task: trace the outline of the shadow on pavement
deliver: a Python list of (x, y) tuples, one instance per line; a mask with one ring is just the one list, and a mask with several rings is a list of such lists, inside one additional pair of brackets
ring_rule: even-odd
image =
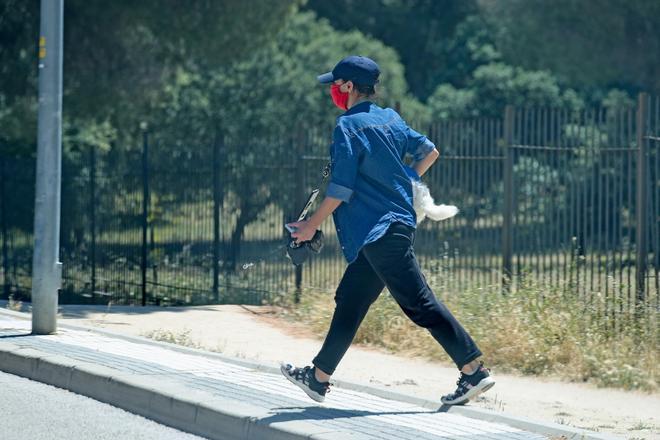
[(321, 406), (312, 406), (308, 407), (282, 407), (273, 409), (274, 414), (259, 420), (259, 423), (266, 424), (299, 420), (323, 420), (345, 418), (351, 418), (369, 416), (394, 415), (421, 414), (427, 414), (434, 411), (369, 411), (353, 409), (344, 410), (344, 409), (320, 407)]
[(23, 333), (19, 334), (4, 334), (0, 335), (0, 339), (15, 338), (31, 336), (34, 336), (30, 333)]
[(61, 305), (58, 309), (58, 313), (62, 318), (67, 319), (75, 318), (82, 319), (89, 317), (88, 315), (102, 313), (110, 315), (114, 313), (132, 315), (144, 315), (157, 312), (188, 312), (194, 310), (216, 311), (219, 312), (221, 311), (211, 306), (191, 306), (177, 307), (147, 306), (143, 307), (139, 306), (119, 306), (113, 305), (109, 306), (103, 305)]
[[(77, 318), (82, 319), (86, 318), (91, 314), (96, 314), (100, 313), (111, 314), (116, 313), (134, 315), (142, 315), (157, 312), (185, 312), (193, 310), (200, 310), (221, 312), (223, 311), (214, 306), (177, 306), (173, 307), (159, 306), (143, 306), (105, 305), (80, 305), (60, 304), (58, 307), (58, 315), (64, 318)], [(23, 313), (31, 313), (31, 303), (27, 302), (21, 302), (12, 309)], [(0, 308), (8, 308), (9, 301), (5, 300), (0, 300)]]

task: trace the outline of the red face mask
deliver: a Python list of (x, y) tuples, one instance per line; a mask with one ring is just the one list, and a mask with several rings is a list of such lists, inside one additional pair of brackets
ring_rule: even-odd
[(348, 110), (347, 104), (349, 96), (349, 92), (340, 92), (340, 85), (332, 84), (330, 90), (332, 99), (334, 104), (339, 108), (343, 110)]

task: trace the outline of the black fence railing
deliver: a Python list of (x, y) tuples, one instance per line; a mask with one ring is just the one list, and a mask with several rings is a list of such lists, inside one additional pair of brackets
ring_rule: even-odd
[[(441, 150), (441, 157), (424, 178), (437, 202), (458, 205), (461, 214), (439, 224), (426, 219), (418, 228), (416, 251), (434, 289), (447, 295), (474, 287), (500, 285), (515, 290), (530, 277), (545, 284), (560, 286), (586, 300), (601, 296), (608, 310), (626, 310), (640, 304), (659, 310), (660, 234), (660, 100), (641, 95), (637, 107), (570, 112), (557, 109), (507, 109), (502, 118), (443, 122), (422, 128)], [(202, 304), (220, 302), (262, 303), (306, 288), (333, 291), (345, 267), (330, 219), (323, 225), (327, 245), (322, 253), (297, 271), (284, 256), (285, 222), (293, 219), (311, 188), (318, 184), (322, 167), (327, 163), (330, 130), (317, 129), (274, 141), (234, 140), (220, 136), (204, 147), (172, 144), (145, 132), (136, 147), (100, 152), (87, 147), (63, 164), (61, 259), (64, 264), (64, 284), (60, 302), (137, 304)], [(4, 295), (29, 299), (34, 195), (34, 161), (0, 156), (0, 228), (2, 244), (0, 281)]]

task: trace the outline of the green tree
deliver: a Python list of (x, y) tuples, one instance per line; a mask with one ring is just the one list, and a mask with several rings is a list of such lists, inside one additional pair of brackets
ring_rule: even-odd
[[(168, 0), (127, 1), (67, 0), (64, 4), (63, 149), (64, 184), (62, 245), (75, 247), (82, 242), (88, 208), (88, 184), (90, 147), (99, 150), (98, 189), (100, 193), (110, 193), (110, 188), (134, 194), (135, 185), (126, 184), (123, 171), (133, 169), (134, 156), (116, 154), (112, 161), (107, 155), (112, 150), (136, 150), (140, 148), (138, 126), (141, 121), (152, 122), (151, 115), (163, 99), (181, 66), (191, 66), (201, 71), (217, 68), (246, 57), (263, 45), (283, 26), (286, 18), (295, 12), (301, 0), (259, 0), (248, 2), (233, 0), (202, 1), (190, 3)], [(36, 50), (39, 34), (40, 2), (36, 0), (1, 0), (0, 8), (0, 155), (32, 156), (36, 153), (37, 113), (37, 65)], [(99, 215), (117, 209), (112, 200), (99, 206)], [(22, 221), (14, 225), (28, 231), (32, 226), (32, 221)], [(24, 199), (33, 200), (30, 187), (24, 186)], [(107, 162), (113, 166), (102, 167)]]
[(491, 63), (477, 68), (467, 83), (467, 87), (463, 89), (458, 89), (448, 84), (441, 84), (427, 102), (434, 119), (451, 119), (478, 116), (501, 117), (505, 106), (509, 104), (520, 107), (559, 107), (576, 110), (582, 107), (583, 103), (575, 91), (560, 86), (559, 82), (550, 72), (542, 71), (530, 71), (501, 63)]
[(38, 16), (39, 2), (35, 0), (30, 1), (14, 0), (2, 0), (0, 4), (0, 125), (0, 153), (15, 154), (25, 149), (25, 143), (32, 147), (36, 142), (36, 53), (38, 30), (38, 21), (30, 18)]
[(461, 37), (457, 29), (466, 18), (477, 12), (476, 0), (341, 0), (330, 2), (322, 0), (308, 0), (307, 7), (315, 11), (321, 16), (329, 19), (331, 24), (339, 30), (356, 30), (380, 40), (397, 51), (405, 68), (405, 76), (414, 95), (421, 99), (426, 99), (440, 83), (448, 82), (460, 87), (462, 77), (469, 65), (461, 55), (463, 48), (459, 43)]
[[(132, 135), (136, 124), (160, 98), (160, 92), (178, 65), (189, 64), (207, 68), (226, 64), (248, 54), (268, 40), (282, 25), (287, 16), (293, 13), (300, 0), (259, 0), (248, 2), (237, 0), (203, 1), (191, 4), (170, 0), (147, 0), (139, 2), (120, 0), (112, 2), (69, 0), (64, 3), (64, 105), (65, 149), (83, 141), (105, 147), (122, 135)], [(3, 0), (0, 5), (0, 121), (3, 131), (0, 135), (3, 151), (18, 151), (30, 155), (35, 149), (36, 138), (37, 80), (36, 46), (39, 26), (39, 0)]]
[(505, 61), (533, 70), (548, 70), (573, 87), (594, 92), (615, 87), (623, 88), (631, 93), (641, 90), (660, 93), (660, 2), (653, 0), (593, 0), (587, 1), (565, 0), (511, 0), (489, 1), (481, 0), (479, 4), (483, 15), (490, 24)]

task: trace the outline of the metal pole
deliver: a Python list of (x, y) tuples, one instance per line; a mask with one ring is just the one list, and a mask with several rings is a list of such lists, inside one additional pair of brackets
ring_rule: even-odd
[[(294, 141), (296, 144), (296, 158), (297, 164), (295, 178), (295, 209), (301, 209), (304, 203), (304, 194), (303, 194), (305, 182), (304, 181), (306, 171), (303, 156), (304, 148), (303, 135), (302, 131), (298, 131)], [(295, 286), (294, 301), (296, 304), (300, 303), (302, 290), (303, 268), (303, 264), (295, 265)], [(295, 222), (297, 220), (295, 212), (292, 216)]]
[(504, 139), (505, 157), (504, 161), (503, 190), (504, 204), (503, 219), (502, 242), (503, 264), (503, 273), (502, 284), (504, 291), (509, 291), (513, 275), (512, 262), (513, 236), (513, 219), (514, 199), (513, 176), (513, 152), (511, 146), (513, 142), (514, 110), (512, 106), (506, 106), (505, 110), (504, 127)]
[(57, 331), (56, 319), (57, 315), (58, 291), (61, 287), (62, 265), (59, 260), (60, 205), (61, 189), (61, 123), (62, 101), (62, 51), (63, 29), (63, 0), (42, 0), (39, 47), (39, 93), (37, 169), (35, 203), (33, 265), (32, 280), (32, 333), (37, 334), (51, 334)]
[(147, 244), (148, 220), (149, 198), (148, 153), (148, 133), (146, 125), (144, 123), (142, 127), (143, 139), (143, 152), (142, 159), (143, 171), (142, 175), (143, 187), (142, 214), (142, 245), (141, 266), (142, 284), (141, 288), (142, 298), (142, 306), (146, 306), (147, 292)]
[(3, 296), (8, 298), (10, 293), (9, 269), (8, 248), (8, 239), (6, 213), (6, 205), (5, 182), (6, 177), (5, 170), (5, 161), (4, 157), (0, 156), (0, 218), (2, 241), (3, 273)]
[(91, 262), (91, 294), (95, 296), (96, 288), (96, 214), (95, 209), (96, 197), (95, 199), (96, 191), (96, 160), (95, 147), (91, 145), (90, 152), (90, 199), (91, 241), (91, 248), (90, 252)]
[(647, 114), (648, 110), (647, 106), (648, 96), (646, 93), (640, 93), (638, 97), (637, 120), (636, 134), (637, 152), (637, 171), (636, 194), (636, 299), (637, 305), (643, 304), (645, 300), (645, 287), (647, 268), (647, 179), (647, 164), (648, 160), (647, 155), (647, 139), (645, 138), (646, 132)]
[(213, 267), (213, 290), (214, 302), (219, 303), (219, 270), (220, 248), (220, 168), (220, 143), (223, 142), (222, 134), (216, 131), (216, 136), (213, 148), (213, 170), (212, 174), (213, 178)]

